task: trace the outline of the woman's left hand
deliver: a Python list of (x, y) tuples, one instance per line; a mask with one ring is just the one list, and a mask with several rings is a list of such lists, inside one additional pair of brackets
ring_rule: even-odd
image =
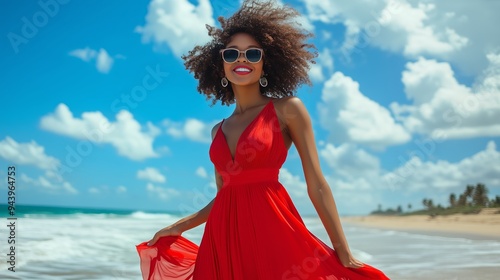
[(345, 250), (340, 249), (336, 249), (337, 254), (341, 262), (344, 267), (353, 268), (359, 268), (363, 266), (364, 264), (360, 261), (354, 258), (350, 252)]

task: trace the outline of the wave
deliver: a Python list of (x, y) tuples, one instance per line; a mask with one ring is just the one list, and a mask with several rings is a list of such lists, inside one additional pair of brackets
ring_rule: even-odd
[[(120, 218), (126, 218), (130, 217), (138, 219), (148, 219), (167, 218), (171, 218), (180, 216), (179, 213), (154, 211), (134, 210), (108, 209), (85, 208), (67, 207), (41, 206), (19, 205), (16, 208), (16, 218), (34, 218), (32, 219), (40, 218), (42, 219), (47, 218), (60, 218), (64, 217), (79, 218), (84, 218), (91, 217), (95, 219)], [(7, 212), (0, 212), (0, 217), (7, 217)]]

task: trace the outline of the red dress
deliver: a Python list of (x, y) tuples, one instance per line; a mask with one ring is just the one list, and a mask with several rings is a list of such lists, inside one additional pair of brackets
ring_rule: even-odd
[(278, 182), (278, 173), (287, 156), (287, 151), (273, 103), (271, 100), (245, 129), (238, 140), (234, 158), (230, 151), (221, 127), (219, 127), (210, 148), (210, 158), (223, 178), (223, 186), (217, 194), (205, 226), (205, 230), (199, 247), (183, 237), (162, 237), (154, 246), (148, 247), (145, 242), (137, 246), (144, 279), (195, 280), (300, 280), (304, 279), (331, 280), (388, 279), (382, 272), (368, 265), (358, 269), (345, 268), (340, 262), (334, 250), (324, 243), (307, 229), (284, 187)]

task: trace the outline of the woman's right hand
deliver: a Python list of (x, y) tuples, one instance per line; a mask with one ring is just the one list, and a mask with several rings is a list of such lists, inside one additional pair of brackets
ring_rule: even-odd
[(147, 244), (148, 246), (152, 246), (153, 245), (157, 242), (159, 238), (166, 236), (180, 236), (182, 233), (182, 231), (177, 228), (178, 227), (174, 225), (170, 225), (158, 231), (154, 236)]

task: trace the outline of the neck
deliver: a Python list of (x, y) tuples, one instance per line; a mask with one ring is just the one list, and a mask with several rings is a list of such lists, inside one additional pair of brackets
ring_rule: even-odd
[(248, 109), (262, 104), (270, 98), (261, 95), (259, 83), (255, 83), (253, 84), (244, 86), (232, 85), (233, 90), (236, 102), (236, 106), (235, 111), (237, 113), (243, 113)]

